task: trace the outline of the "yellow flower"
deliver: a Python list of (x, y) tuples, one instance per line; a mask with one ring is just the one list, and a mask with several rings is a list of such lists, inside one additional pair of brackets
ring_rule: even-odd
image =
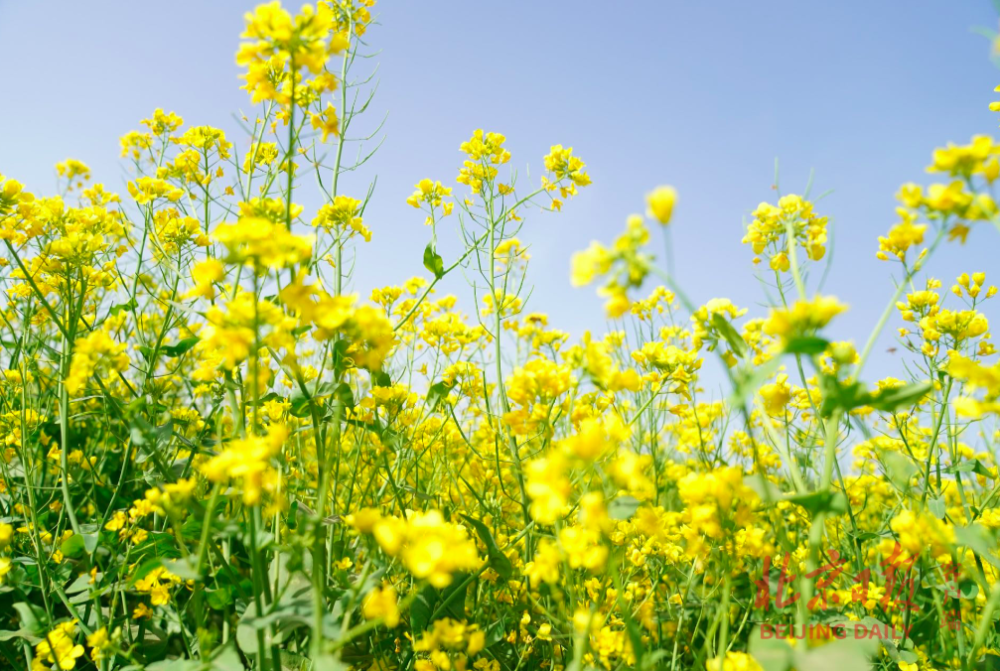
[(210, 258), (196, 264), (192, 270), (192, 274), (195, 284), (185, 295), (185, 297), (200, 297), (212, 299), (216, 296), (215, 284), (221, 282), (225, 277), (225, 265), (217, 259)]
[(824, 327), (836, 316), (848, 308), (833, 297), (817, 296), (811, 300), (807, 301), (798, 300), (790, 308), (777, 308), (773, 309), (764, 325), (764, 332), (768, 334), (781, 337), (784, 342), (796, 337), (811, 334)]
[(582, 421), (578, 431), (561, 442), (560, 447), (579, 458), (587, 460), (594, 460), (607, 451), (613, 451), (629, 437), (631, 431), (618, 414), (610, 414), (601, 419), (595, 418), (587, 418)]
[[(546, 170), (552, 172), (557, 181), (568, 179), (575, 186), (585, 187), (592, 183), (589, 175), (583, 170), (586, 164), (579, 157), (573, 156), (573, 147), (565, 148), (561, 145), (552, 145), (549, 153), (543, 159)], [(568, 189), (562, 192), (563, 198), (576, 192)]]
[(327, 103), (326, 109), (320, 114), (310, 113), (310, 120), (312, 128), (321, 131), (321, 142), (325, 143), (331, 134), (335, 136), (339, 135), (339, 122), (336, 110), (331, 103)]
[(189, 128), (179, 137), (172, 139), (173, 143), (181, 146), (185, 146), (205, 152), (214, 151), (221, 160), (229, 158), (232, 144), (226, 140), (225, 132), (220, 129), (209, 126), (198, 126)]
[(676, 190), (670, 186), (659, 186), (647, 195), (648, 215), (657, 220), (660, 224), (665, 225), (670, 223), (677, 198)]
[(348, 239), (355, 234), (359, 235), (368, 243), (371, 239), (371, 231), (365, 227), (360, 213), (363, 203), (359, 200), (342, 195), (338, 195), (332, 203), (327, 203), (320, 208), (312, 222), (312, 227), (321, 227), (326, 230), (335, 232), (341, 241)]
[(496, 165), (507, 163), (510, 159), (510, 153), (502, 147), (506, 139), (502, 134), (492, 132), (484, 133), (482, 129), (477, 129), (469, 140), (460, 144), (460, 150), (469, 157), (464, 162), (456, 181), (469, 186), (474, 193), (481, 193), (484, 188), (484, 183), (490, 183), (497, 175)]
[(111, 646), (111, 640), (105, 627), (94, 630), (87, 638), (87, 644), (91, 649), (91, 658), (96, 664), (106, 657), (106, 652)]
[(153, 142), (153, 137), (148, 133), (140, 133), (136, 131), (131, 131), (120, 138), (121, 154), (121, 158), (131, 155), (134, 161), (138, 161), (143, 153), (151, 150)]
[(169, 112), (165, 113), (161, 108), (156, 108), (151, 117), (141, 121), (153, 134), (160, 135), (175, 132), (183, 123), (183, 119), (173, 112)]
[(726, 652), (724, 659), (716, 658), (711, 659), (706, 662), (706, 667), (707, 671), (762, 671), (762, 668), (752, 656), (746, 653), (736, 652)]
[(376, 587), (367, 595), (363, 603), (362, 611), (365, 618), (370, 619), (382, 618), (387, 628), (394, 628), (399, 624), (400, 616), (397, 594), (395, 588), (390, 585)]
[(243, 171), (249, 173), (258, 166), (270, 166), (279, 157), (279, 150), (277, 144), (272, 142), (262, 142), (258, 143), (254, 143), (245, 157), (243, 165)]
[(926, 169), (930, 173), (939, 172), (947, 173), (951, 176), (967, 178), (974, 174), (984, 172), (984, 164), (990, 159), (1000, 153), (1000, 146), (996, 145), (991, 137), (984, 135), (978, 135), (973, 137), (969, 145), (955, 145), (950, 143), (944, 148), (935, 149), (933, 153), (933, 164)]
[(371, 508), (363, 508), (352, 514), (348, 515), (345, 519), (346, 522), (362, 533), (371, 533), (375, 526), (382, 518), (378, 510)]
[(69, 671), (76, 667), (76, 660), (84, 655), (85, 651), (83, 646), (74, 642), (77, 621), (73, 620), (59, 625), (50, 631), (41, 642), (37, 644), (35, 652), (36, 658), (35, 662), (45, 665), (40, 668), (53, 665), (64, 671)]
[(784, 414), (785, 408), (791, 399), (791, 389), (787, 381), (789, 376), (785, 374), (781, 374), (776, 378), (775, 382), (763, 385), (760, 389), (759, 392), (764, 402), (764, 406), (768, 414), (780, 416)]
[(136, 620), (143, 619), (149, 619), (153, 617), (154, 613), (144, 602), (140, 602), (133, 611), (132, 619)]
[(83, 388), (95, 373), (106, 371), (123, 372), (128, 368), (129, 358), (125, 352), (129, 344), (116, 342), (107, 331), (97, 330), (84, 337), (77, 340), (75, 344), (69, 374), (65, 381), (66, 389), (70, 394), (75, 394)]
[[(815, 261), (822, 259), (825, 254), (828, 218), (815, 214), (812, 203), (795, 194), (782, 197), (776, 205), (761, 203), (753, 213), (753, 219), (742, 242), (751, 245), (755, 255), (754, 263), (760, 262), (759, 256), (769, 249), (776, 253), (788, 253), (790, 245), (799, 244), (806, 250), (808, 258)], [(773, 269), (783, 271), (788, 269), (781, 256), (771, 264)]]
[(251, 436), (229, 442), (221, 453), (211, 458), (200, 467), (201, 471), (209, 480), (219, 483), (232, 479), (238, 479), (241, 484), (243, 502), (248, 505), (254, 505), (260, 502), (262, 491), (274, 489), (277, 474), (271, 463), (271, 459), (279, 454), (288, 434), (286, 428), (280, 425), (271, 425), (266, 436)]
[(499, 133), (492, 132), (486, 133), (481, 129), (476, 129), (469, 140), (460, 144), (460, 151), (467, 154), (473, 161), (485, 160), (493, 164), (502, 164), (508, 162), (510, 158), (509, 152), (502, 147), (506, 140), (505, 136)]
[(82, 162), (75, 159), (68, 159), (64, 161), (56, 164), (56, 169), (59, 176), (65, 178), (69, 183), (78, 177), (83, 181), (89, 180), (91, 173), (90, 168)]
[(904, 261), (907, 250), (911, 247), (922, 243), (927, 226), (914, 224), (917, 215), (900, 208), (898, 211), (903, 221), (891, 228), (886, 237), (879, 237), (879, 251), (877, 255), (880, 260), (887, 260), (890, 255)]
[(553, 524), (565, 514), (569, 503), (569, 495), (571, 491), (571, 483), (567, 476), (568, 466), (565, 456), (559, 451), (550, 451), (546, 457), (532, 460), (525, 464), (526, 479), (525, 490), (531, 500), (530, 513), (533, 519), (542, 524)]
[[(354, 26), (354, 34), (361, 36), (371, 19), (367, 8), (371, 2), (361, 2), (350, 12), (348, 3), (305, 5), (297, 16), (293, 16), (276, 1), (260, 5), (253, 11), (245, 15), (246, 29), (236, 58), (237, 64), (247, 67), (245, 88), (251, 93), (254, 104), (267, 100), (274, 100), (284, 107), (291, 105), (293, 90), (296, 97), (295, 104), (302, 104), (309, 100), (308, 96), (334, 90), (338, 82), (324, 68), (328, 57), (342, 52), (350, 46), (347, 18)], [(313, 78), (309, 80), (302, 71), (307, 71)]]
[(173, 186), (161, 179), (146, 177), (141, 177), (133, 181), (129, 182), (127, 186), (129, 193), (139, 205), (148, 204), (162, 198), (166, 199), (171, 202), (178, 202), (184, 194), (183, 190)]
[(544, 539), (538, 543), (532, 561), (525, 564), (523, 570), (533, 588), (537, 587), (542, 582), (553, 584), (558, 582), (562, 565), (562, 561), (557, 545)]
[(219, 224), (212, 236), (227, 247), (230, 253), (229, 262), (250, 265), (260, 270), (264, 268), (278, 269), (290, 267), (303, 262), (312, 256), (313, 236), (302, 236), (291, 233), (284, 225), (262, 217), (242, 217), (237, 224)]
[[(452, 203), (444, 203), (443, 198), (451, 195), (452, 191), (451, 187), (444, 187), (440, 181), (435, 181), (425, 178), (415, 185), (416, 190), (408, 197), (406, 203), (415, 208), (419, 208), (422, 202), (428, 204), (432, 210), (437, 207), (444, 206), (444, 216), (450, 215)], [(432, 223), (432, 219), (427, 223)]]
[[(156, 567), (143, 577), (135, 582), (134, 588), (137, 592), (150, 594), (150, 601), (153, 606), (160, 606), (168, 604), (170, 600), (170, 590), (182, 582), (180, 578), (161, 567)], [(133, 618), (139, 618), (135, 614)]]
[(685, 505), (684, 518), (689, 527), (686, 531), (690, 552), (694, 553), (701, 549), (704, 537), (720, 540), (725, 537), (724, 526), (728, 521), (739, 527), (747, 526), (753, 519), (752, 507), (759, 497), (744, 484), (742, 470), (737, 467), (725, 467), (706, 473), (692, 473), (685, 476), (678, 482), (678, 493)]
[(954, 528), (936, 517), (907, 510), (903, 510), (890, 521), (890, 527), (899, 539), (899, 545), (911, 555), (916, 556), (927, 550), (933, 559), (950, 553), (952, 545), (955, 541)]
[(575, 253), (572, 258), (572, 269), (571, 280), (574, 287), (589, 285), (597, 276), (606, 274), (611, 268), (614, 258), (604, 246), (597, 242), (593, 242), (587, 250)]
[(572, 262), (572, 280), (575, 287), (588, 284), (599, 275), (608, 275), (609, 279), (598, 293), (608, 297), (606, 308), (609, 317), (617, 318), (629, 311), (630, 305), (626, 292), (628, 287), (640, 287), (649, 273), (652, 260), (650, 255), (642, 251), (644, 246), (649, 242), (650, 234), (642, 217), (638, 215), (630, 215), (626, 221), (626, 231), (616, 239), (612, 250), (594, 241), (589, 249), (574, 255)]
[(440, 512), (433, 510), (425, 513), (409, 511), (405, 520), (394, 518), (384, 518), (374, 525), (373, 533), (381, 548), (391, 556), (399, 555), (408, 571), (417, 579), (427, 579), (430, 584), (441, 589), (449, 585), (455, 572), (470, 570), (480, 565), (475, 543), (469, 539), (463, 527), (446, 522)]

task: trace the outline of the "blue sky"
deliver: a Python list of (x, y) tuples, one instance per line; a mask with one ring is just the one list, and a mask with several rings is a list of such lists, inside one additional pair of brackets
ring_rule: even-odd
[[(365, 216), (375, 240), (360, 248), (354, 289), (365, 296), (373, 286), (398, 282), (423, 271), (419, 255), (429, 236), (420, 215), (404, 203), (415, 182), (425, 176), (452, 183), (461, 159), (457, 146), (477, 127), (506, 133), (514, 167), (540, 174), (541, 158), (553, 143), (569, 144), (587, 161), (594, 183), (558, 215), (534, 214), (520, 237), (533, 246), (531, 309), (549, 312), (553, 325), (575, 333), (606, 328), (600, 304), (592, 289), (573, 289), (568, 282), (570, 255), (594, 239), (609, 241), (622, 229), (627, 214), (644, 210), (643, 194), (658, 184), (671, 183), (680, 193), (673, 233), (678, 278), (697, 302), (725, 295), (760, 316), (763, 293), (754, 279), (750, 250), (740, 243), (744, 218), (762, 200), (772, 199), (774, 160), (780, 159), (783, 192), (801, 191), (814, 168), (816, 193), (833, 190), (817, 207), (835, 221), (835, 263), (826, 290), (851, 305), (831, 333), (862, 344), (892, 292), (889, 264), (875, 260), (876, 238), (895, 222), (893, 195), (903, 181), (923, 181), (933, 147), (994, 131), (999, 119), (987, 109), (1000, 73), (989, 61), (987, 40), (970, 32), (974, 26), (995, 26), (997, 18), (988, 0), (841, 1), (691, 2), (499, 2), (383, 0), (370, 39), (382, 52), (373, 119), (388, 111), (385, 143), (362, 177), (379, 176), (375, 202)], [(157, 107), (174, 110), (192, 124), (220, 125), (239, 141), (232, 113), (250, 108), (233, 57), (249, 2), (177, 0), (165, 3), (52, 3), (0, 0), (0, 62), (5, 63), (0, 123), (0, 170), (39, 193), (54, 189), (54, 163), (70, 156), (84, 161), (109, 188), (123, 189), (126, 174), (118, 156), (118, 138)], [(973, 231), (966, 246), (948, 245), (930, 267), (947, 284), (962, 271), (986, 270), (990, 280), (1000, 284), (1000, 234), (985, 226)], [(868, 374), (902, 373), (899, 360), (883, 354)], [(453, 220), (441, 232), (446, 263), (458, 248)], [(461, 280), (448, 286), (470, 310), (471, 295)], [(346, 187), (361, 195), (363, 181), (351, 179)]]

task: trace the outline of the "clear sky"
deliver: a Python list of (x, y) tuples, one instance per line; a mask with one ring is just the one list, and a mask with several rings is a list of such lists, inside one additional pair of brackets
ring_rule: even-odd
[[(573, 289), (568, 282), (570, 255), (594, 239), (609, 241), (622, 229), (627, 214), (644, 210), (644, 194), (659, 183), (673, 184), (681, 194), (673, 225), (678, 278), (697, 302), (725, 295), (760, 316), (763, 293), (753, 277), (750, 249), (740, 243), (744, 219), (760, 201), (771, 199), (775, 158), (780, 160), (783, 192), (800, 191), (815, 168), (815, 193), (833, 190), (817, 208), (834, 219), (836, 261), (826, 289), (851, 306), (832, 334), (862, 344), (892, 292), (891, 265), (875, 260), (876, 238), (895, 222), (893, 194), (904, 181), (923, 181), (932, 149), (948, 141), (967, 142), (974, 133), (993, 133), (1000, 119), (987, 109), (1000, 73), (989, 61), (988, 42), (970, 29), (998, 22), (989, 0), (695, 1), (448, 1), (382, 0), (369, 40), (383, 50), (373, 117), (388, 111), (387, 140), (363, 177), (379, 174), (375, 202), (365, 215), (375, 239), (360, 249), (354, 289), (360, 293), (422, 273), (421, 252), (429, 237), (420, 214), (404, 203), (415, 182), (426, 176), (452, 183), (461, 159), (457, 146), (477, 127), (506, 133), (514, 167), (530, 166), (535, 180), (550, 143), (570, 144), (586, 160), (594, 183), (557, 215), (535, 214), (520, 237), (532, 245), (533, 310), (547, 311), (554, 325), (574, 333), (606, 328), (594, 289)], [(54, 190), (54, 163), (69, 157), (83, 159), (109, 188), (124, 190), (125, 169), (118, 157), (118, 138), (157, 107), (176, 111), (190, 123), (221, 126), (241, 142), (231, 114), (250, 108), (233, 59), (249, 2), (176, 0), (166, 3), (83, 3), (0, 0), (0, 62), (4, 63), (0, 111), (0, 171), (40, 193)], [(973, 230), (966, 246), (949, 245), (930, 268), (947, 286), (959, 272), (983, 270), (1000, 284), (1000, 233), (985, 226)], [(453, 219), (441, 233), (446, 264), (457, 249)], [(887, 353), (872, 365), (869, 374), (903, 373)], [(471, 296), (461, 281), (449, 286), (469, 311)], [(360, 181), (350, 180), (347, 188), (363, 193)]]

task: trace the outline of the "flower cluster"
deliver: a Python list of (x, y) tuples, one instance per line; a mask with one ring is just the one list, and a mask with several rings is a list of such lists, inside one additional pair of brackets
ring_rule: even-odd
[[(425, 179), (391, 198), (431, 228), (404, 268), (386, 268), (365, 242), (393, 237), (374, 183), (358, 186), (374, 149), (358, 118), (374, 101), (371, 0), (321, 0), (294, 13), (273, 2), (251, 11), (237, 58), (254, 105), (237, 137), (158, 108), (121, 139), (128, 196), (108, 192), (79, 159), (57, 164), (54, 196), (35, 195), (13, 178), (0, 176), (0, 267), (6, 268), (0, 351), (0, 660), (18, 669), (349, 669), (353, 671), (635, 670), (784, 671), (832, 666), (916, 670), (988, 668), (1000, 641), (994, 622), (1000, 591), (1000, 473), (994, 448), (1000, 405), (1000, 369), (989, 323), (996, 286), (968, 265), (947, 285), (926, 270), (939, 252), (1000, 222), (992, 193), (1000, 169), (998, 144), (984, 136), (933, 152), (930, 183), (900, 188), (896, 224), (877, 240), (877, 256), (894, 275), (874, 307), (858, 295), (850, 321), (843, 303), (824, 292), (832, 227), (805, 196), (787, 195), (756, 208), (743, 240), (767, 266), (756, 299), (688, 295), (673, 271), (671, 235), (684, 221), (673, 186), (653, 187), (620, 234), (574, 255), (569, 271), (577, 287), (597, 282), (610, 322), (604, 332), (573, 333), (534, 303), (532, 258), (556, 258), (535, 247), (536, 224), (592, 183), (584, 161), (568, 145), (550, 145), (540, 183), (523, 188), (502, 134), (477, 130), (460, 147), (463, 158), (455, 184)], [(830, 625), (906, 630), (904, 641), (832, 640)], [(794, 622), (827, 629), (804, 643), (763, 634)], [(867, 315), (879, 315), (871, 332), (833, 337)], [(364, 287), (370, 264), (385, 281)]]
[(815, 214), (812, 203), (797, 195), (789, 195), (781, 198), (776, 205), (761, 203), (752, 214), (754, 218), (748, 227), (742, 243), (751, 245), (755, 255), (754, 264), (759, 263), (761, 254), (769, 254), (769, 268), (778, 272), (788, 272), (790, 268), (790, 257), (794, 252), (793, 247), (798, 245), (804, 249), (808, 258), (816, 262), (823, 258), (826, 251), (828, 218)]

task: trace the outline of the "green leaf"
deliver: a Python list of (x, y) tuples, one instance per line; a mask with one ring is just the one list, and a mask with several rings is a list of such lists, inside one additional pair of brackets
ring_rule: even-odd
[(847, 533), (857, 539), (860, 542), (864, 542), (881, 538), (882, 536), (876, 533), (864, 531), (861, 531), (856, 534), (849, 532)]
[(959, 591), (962, 598), (968, 600), (975, 599), (978, 594), (979, 590), (978, 584), (973, 580), (969, 579), (966, 579), (959, 582)]
[(176, 659), (166, 659), (149, 664), (145, 667), (146, 671), (201, 671), (202, 667), (202, 662), (198, 660)]
[(427, 629), (437, 598), (436, 590), (428, 586), (421, 590), (411, 604), (410, 609), (410, 619), (411, 629), (414, 634), (420, 633)]
[(257, 654), (257, 642), (256, 635), (257, 629), (254, 625), (254, 620), (257, 616), (256, 603), (249, 603), (239, 621), (236, 632), (236, 641), (238, 646), (246, 656), (253, 656)]
[(485, 634), (486, 638), (485, 643), (485, 647), (488, 648), (505, 639), (506, 635), (506, 631), (505, 620), (501, 618), (488, 626), (485, 630)]
[(335, 387), (333, 394), (334, 398), (338, 400), (345, 408), (353, 408), (355, 404), (352, 390), (349, 384), (344, 381)]
[(454, 573), (452, 577), (452, 582), (442, 590), (438, 590), (440, 599), (435, 609), (441, 611), (437, 613), (437, 617), (448, 617), (457, 620), (465, 619), (465, 598), (468, 588), (466, 582), (468, 575), (464, 573)]
[(291, 399), (290, 404), (290, 414), (296, 417), (303, 418), (310, 415), (310, 399), (307, 397), (299, 395)]
[(91, 578), (89, 573), (83, 573), (76, 578), (70, 585), (65, 588), (66, 595), (74, 595), (83, 592), (89, 592), (91, 585)]
[(44, 639), (23, 629), (19, 630), (0, 630), (0, 642), (8, 641), (14, 638), (23, 638), (33, 645), (34, 645)]
[(184, 580), (196, 580), (200, 577), (197, 572), (197, 565), (198, 559), (196, 555), (189, 555), (187, 558), (169, 559), (164, 561), (163, 565), (166, 570)]
[(473, 526), (486, 547), (489, 559), (489, 564), (501, 577), (505, 581), (510, 580), (513, 574), (513, 567), (511, 562), (507, 556), (503, 554), (497, 545), (488, 527), (481, 521), (464, 514), (461, 516)]
[(794, 354), (815, 355), (823, 353), (830, 344), (828, 340), (817, 336), (800, 336), (789, 339), (785, 344), (783, 351), (789, 354)]
[(163, 560), (159, 557), (154, 557), (142, 563), (129, 577), (128, 586), (131, 587), (138, 581), (147, 576), (149, 573), (163, 565)]
[(765, 482), (764, 477), (759, 473), (754, 473), (744, 478), (744, 484), (754, 491), (758, 495), (762, 501), (766, 501), (770, 498), (772, 501), (776, 498), (781, 498), (783, 494), (778, 485), (769, 481)]
[(945, 471), (952, 474), (967, 473), (973, 472), (979, 475), (990, 477), (992, 477), (992, 473), (978, 460), (966, 460), (947, 468)]
[(946, 512), (946, 505), (945, 500), (939, 497), (936, 497), (928, 500), (928, 508), (933, 515), (940, 519), (944, 519)]
[(832, 492), (814, 492), (803, 494), (798, 494), (785, 497), (785, 500), (801, 506), (813, 514), (823, 513), (842, 514), (846, 513), (848, 509), (848, 501), (846, 496), (840, 491)]
[(933, 389), (933, 382), (927, 381), (906, 385), (901, 387), (889, 388), (873, 396), (867, 404), (876, 409), (885, 412), (892, 412), (901, 407), (914, 405)]
[(336, 386), (331, 382), (322, 382), (318, 379), (304, 384), (305, 389), (304, 393), (302, 388), (297, 386), (295, 390), (290, 396), (289, 400), (291, 407), (290, 412), (293, 416), (300, 417), (307, 417), (310, 413), (310, 400), (328, 396), (335, 394)]
[(956, 543), (967, 547), (972, 550), (982, 559), (987, 561), (997, 568), (1000, 568), (1000, 561), (992, 554), (991, 550), (996, 547), (996, 541), (985, 528), (975, 523), (965, 527), (954, 527)]
[(93, 532), (83, 532), (80, 534), (83, 540), (85, 549), (88, 554), (93, 554), (100, 540), (99, 532), (95, 531)]
[[(980, 26), (975, 26), (970, 28), (970, 32), (981, 36), (991, 40), (996, 39), (998, 33), (988, 28)], [(995, 12), (1000, 12), (1000, 0), (993, 0), (993, 4)]]
[(641, 503), (636, 498), (626, 495), (617, 497), (608, 503), (608, 513), (612, 520), (625, 520), (630, 518), (635, 512)]
[[(184, 354), (193, 348), (200, 340), (200, 338), (194, 337), (179, 341), (173, 345), (162, 345), (156, 350), (157, 356), (164, 355), (171, 358), (175, 358)], [(153, 357), (154, 348), (147, 346), (139, 346), (137, 349), (147, 361)]]
[(163, 532), (151, 531), (146, 540), (133, 547), (132, 554), (142, 567), (144, 562), (152, 558), (161, 560), (181, 558), (181, 553), (177, 547), (177, 541), (172, 532)]
[(348, 668), (345, 664), (338, 660), (335, 655), (327, 653), (321, 653), (313, 662), (312, 667), (312, 671), (344, 671)]
[(901, 407), (912, 406), (929, 392), (934, 386), (928, 381), (884, 390), (877, 394), (869, 393), (859, 381), (846, 384), (841, 382), (831, 375), (824, 375), (821, 381), (823, 396), (820, 412), (825, 417), (829, 417), (836, 408), (847, 412), (859, 407), (868, 406), (883, 412), (892, 412)]
[(192, 349), (201, 339), (197, 337), (190, 337), (179, 341), (173, 345), (164, 345), (160, 348), (168, 357), (173, 358), (179, 357)]
[(284, 650), (279, 650), (282, 671), (312, 671), (315, 667), (311, 661), (307, 657)]
[(452, 583), (442, 590), (427, 585), (420, 591), (410, 607), (411, 628), (414, 634), (425, 631), (431, 623), (433, 618), (438, 619), (447, 617), (457, 620), (465, 619), (465, 596), (468, 586), (466, 582), (467, 574), (457, 573), (452, 576)]
[(729, 345), (732, 351), (740, 358), (745, 358), (748, 351), (748, 347), (744, 339), (728, 320), (719, 313), (713, 313), (711, 320), (712, 324)]
[(825, 418), (830, 417), (836, 409), (846, 412), (869, 404), (873, 397), (865, 389), (861, 383), (855, 382), (844, 384), (831, 375), (823, 375), (820, 384), (823, 397), (820, 407), (820, 414)]
[(756, 662), (761, 666), (764, 671), (787, 671), (791, 666), (793, 654), (793, 650), (787, 641), (782, 638), (765, 638), (760, 627), (750, 635), (749, 646), (749, 652)]
[(426, 403), (430, 412), (436, 412), (447, 397), (455, 385), (442, 381), (434, 384), (429, 388), (426, 398)]
[(747, 365), (736, 370), (734, 374), (734, 392), (729, 401), (729, 405), (735, 407), (742, 406), (746, 399), (754, 395), (759, 387), (777, 371), (781, 364), (780, 357), (774, 357), (761, 365), (755, 366)]
[(60, 549), (63, 554), (68, 557), (74, 558), (82, 554), (85, 550), (85, 542), (83, 537), (78, 534), (74, 534), (62, 542)]
[(879, 644), (875, 639), (862, 639), (844, 638), (812, 650), (803, 647), (795, 651), (795, 668), (813, 671), (866, 671), (872, 668), (870, 658), (875, 652)]
[(886, 452), (881, 456), (885, 464), (889, 480), (899, 488), (904, 490), (909, 487), (911, 478), (919, 471), (919, 467), (909, 457), (897, 452)]
[(262, 396), (258, 399), (250, 398), (245, 401), (245, 405), (252, 407), (255, 406), (259, 407), (276, 400), (282, 401), (285, 400), (283, 396), (273, 391)]
[(14, 610), (17, 612), (20, 624), (20, 629), (23, 631), (38, 634), (42, 633), (43, 628), (42, 623), (45, 616), (42, 612), (36, 612), (33, 606), (25, 602), (18, 602), (13, 605)]
[(227, 645), (217, 650), (211, 659), (210, 668), (214, 671), (244, 671), (244, 666), (237, 651), (233, 645)]
[(440, 280), (444, 275), (444, 268), (442, 256), (438, 255), (433, 247), (433, 243), (429, 243), (424, 251), (423, 258), (423, 266), (429, 271), (434, 274), (435, 278)]
[(130, 299), (128, 302), (112, 306), (109, 310), (109, 316), (118, 316), (123, 311), (133, 311), (137, 306), (135, 299)]
[(232, 588), (228, 586), (224, 586), (217, 589), (210, 590), (206, 590), (206, 602), (213, 610), (224, 610), (229, 604), (233, 603)]

